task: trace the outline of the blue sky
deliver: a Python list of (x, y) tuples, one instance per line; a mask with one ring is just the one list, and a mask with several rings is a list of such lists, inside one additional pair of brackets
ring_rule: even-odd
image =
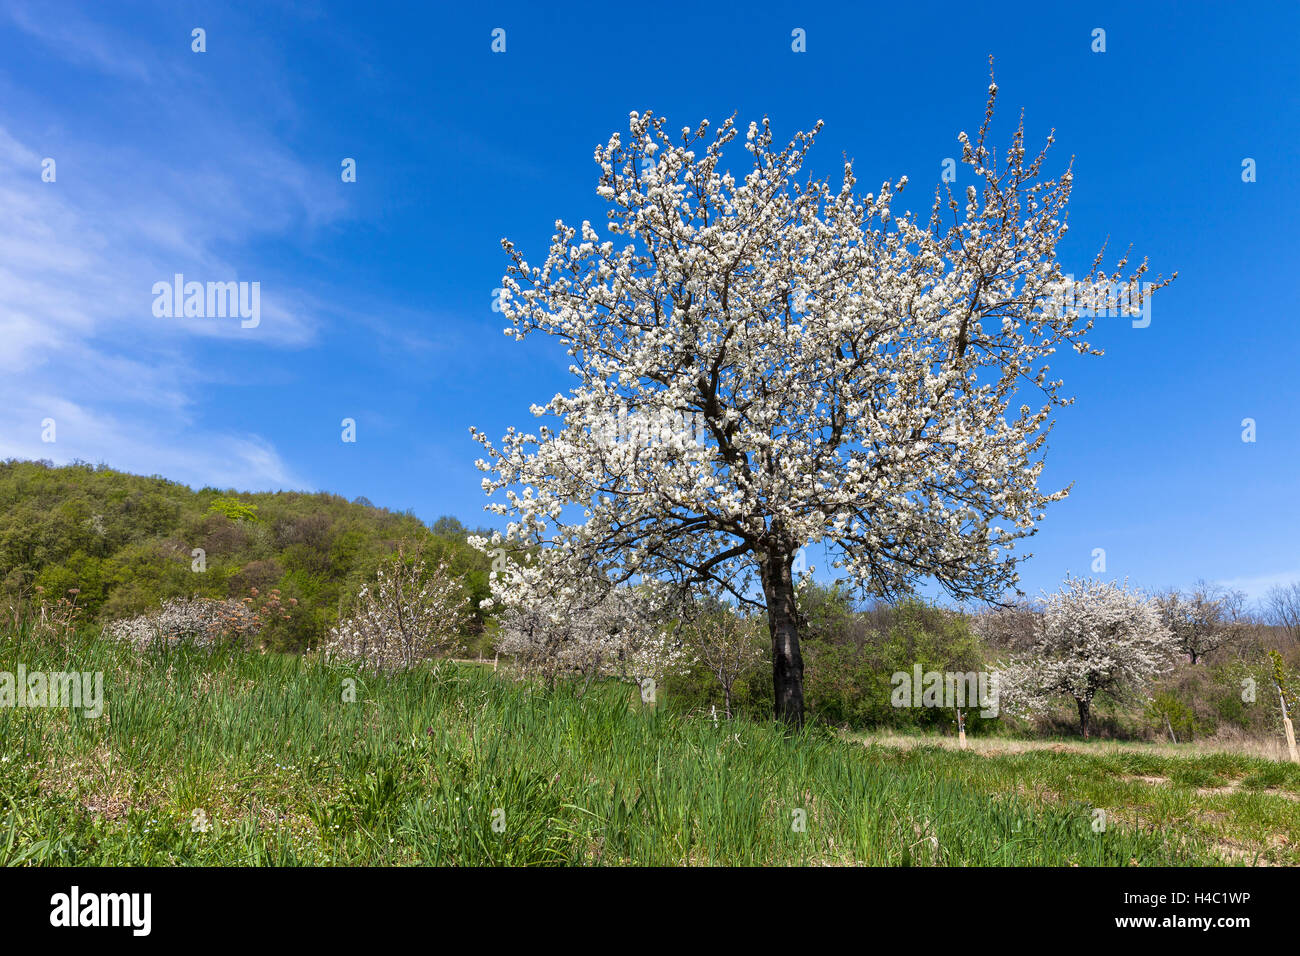
[[(1077, 157), (1065, 267), (1083, 273), (1101, 242), (1150, 256), (1154, 271), (1180, 275), (1155, 301), (1150, 328), (1104, 318), (1095, 337), (1104, 359), (1065, 358), (1056, 367), (1077, 399), (1052, 434), (1045, 485), (1075, 483), (1071, 498), (1049, 510), (1021, 576), (1031, 594), (1090, 568), (1094, 548), (1106, 549), (1107, 573), (1153, 589), (1219, 579), (1257, 595), (1271, 583), (1300, 579), (1300, 400), (1297, 290), (1300, 114), (1300, 8), (1293, 4), (998, 4), (996, 17), (977, 5), (746, 3), (738, 16), (721, 4), (477, 4), (33, 3), (0, 1), (0, 457), (83, 459), (205, 486), (326, 490), (418, 514), (487, 524), (469, 425), (497, 436), (568, 383), (562, 349), (506, 339), (490, 302), (505, 267), (502, 235), (539, 260), (555, 219), (601, 221), (592, 152), (636, 110), (651, 109), (678, 125), (769, 115), (781, 135), (826, 121), (809, 167), (835, 176), (842, 153), (855, 159), (861, 185), (910, 176), (902, 208), (924, 208), (960, 130), (974, 131), (982, 117), (989, 53), (995, 56), (1000, 99), (994, 142), (1003, 143), (1023, 107), (1031, 144), (1056, 127), (1053, 174)], [(262, 324), (243, 330), (238, 320), (155, 318), (152, 285), (179, 272), (189, 279), (261, 282)], [(342, 418), (357, 420), (357, 442), (340, 441)], [(506, 53), (491, 53), (491, 30), (506, 29)], [(341, 182), (343, 158), (357, 160), (357, 182)], [(807, 53), (791, 52), (793, 28), (806, 30)], [(193, 28), (205, 29), (207, 52), (191, 51)], [(1256, 420), (1257, 441), (1242, 442), (1242, 419)], [(1091, 52), (1093, 29), (1106, 30), (1106, 52)], [(1244, 158), (1256, 160), (1257, 182), (1242, 182)], [(56, 181), (41, 181), (44, 158), (56, 160)], [(56, 420), (56, 441), (42, 442), (43, 419)]]

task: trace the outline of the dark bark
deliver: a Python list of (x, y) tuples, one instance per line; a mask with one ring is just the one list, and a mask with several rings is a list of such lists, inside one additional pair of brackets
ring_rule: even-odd
[(793, 551), (768, 555), (762, 559), (761, 568), (772, 647), (774, 698), (774, 717), (794, 729), (802, 728), (804, 720), (803, 667), (798, 634), (798, 617), (792, 573)]
[(1090, 700), (1086, 699), (1078, 699), (1077, 702), (1082, 736), (1086, 739), (1090, 737), (1091, 717)]

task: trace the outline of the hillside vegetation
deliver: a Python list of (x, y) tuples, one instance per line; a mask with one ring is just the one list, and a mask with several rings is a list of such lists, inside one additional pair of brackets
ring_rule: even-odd
[(85, 464), (57, 467), (39, 462), (0, 462), (0, 600), (39, 588), (46, 596), (62, 596), (75, 589), (77, 602), (97, 624), (154, 611), (163, 599), (195, 596), (237, 600), (278, 589), (289, 619), (267, 636), (271, 648), (302, 651), (319, 643), (383, 559), (401, 543), (427, 538), (429, 558), (445, 562), (470, 591), (471, 636), (483, 626), (478, 604), (487, 594), (487, 559), (464, 543), (465, 529), (455, 519), (443, 518), (430, 529), (411, 513), (397, 513), (327, 493), (249, 493), (208, 488), (198, 490), (158, 477), (143, 477)]

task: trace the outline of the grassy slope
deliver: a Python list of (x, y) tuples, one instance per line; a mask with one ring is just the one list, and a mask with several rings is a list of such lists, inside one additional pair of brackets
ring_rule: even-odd
[[(692, 720), (633, 709), (623, 687), (596, 688), (580, 701), (567, 691), (548, 693), (511, 682), (474, 665), (446, 664), (439, 670), (360, 680), (355, 704), (340, 699), (345, 671), (295, 656), (176, 652), (141, 658), (122, 648), (85, 638), (60, 646), (0, 635), (0, 670), (103, 670), (108, 717), (92, 721), (64, 710), (0, 709), (0, 862), (82, 864), (482, 864), (486, 863), (789, 864), (1175, 864), (1213, 861), (1195, 828), (1170, 821), (1156, 829), (1115, 824), (1094, 834), (1090, 792), (1042, 786), (1041, 768), (935, 749), (869, 748), (818, 732), (791, 742), (769, 725)], [(196, 808), (213, 822), (206, 834), (190, 828)], [(505, 809), (505, 833), (492, 831), (492, 809)], [(796, 807), (807, 812), (807, 832), (791, 828)]]

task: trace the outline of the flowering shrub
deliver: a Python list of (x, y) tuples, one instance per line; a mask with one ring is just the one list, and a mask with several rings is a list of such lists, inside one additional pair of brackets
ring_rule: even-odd
[(231, 600), (196, 598), (164, 600), (160, 611), (112, 622), (105, 627), (105, 635), (112, 639), (129, 643), (141, 650), (161, 644), (170, 647), (185, 643), (205, 647), (252, 636), (258, 632), (260, 625), (256, 614), (242, 603)]
[(396, 559), (378, 569), (375, 581), (363, 587), (349, 616), (331, 630), (323, 648), (327, 659), (353, 660), (377, 670), (403, 669), (457, 645), (460, 631), (467, 623), (466, 607), (468, 595), (462, 583), (450, 575), (444, 563), (429, 571), (417, 551), (410, 561), (402, 550)]

